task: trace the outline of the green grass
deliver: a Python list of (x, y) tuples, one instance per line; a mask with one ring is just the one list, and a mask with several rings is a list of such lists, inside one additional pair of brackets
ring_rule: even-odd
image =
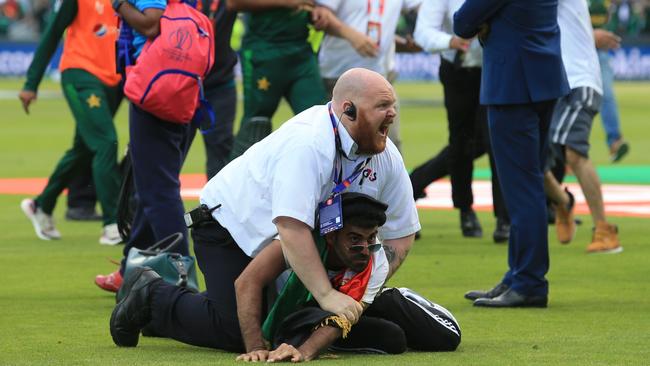
[[(550, 305), (548, 309), (476, 309), (461, 296), (466, 290), (489, 287), (497, 283), (506, 268), (506, 246), (492, 244), (489, 238), (473, 240), (460, 238), (457, 213), (452, 211), (420, 211), (424, 237), (417, 242), (404, 265), (389, 284), (396, 286), (408, 286), (448, 308), (457, 317), (463, 332), (463, 339), (458, 351), (451, 353), (408, 353), (397, 356), (338, 355), (336, 359), (317, 361), (324, 364), (520, 365), (639, 365), (648, 363), (650, 339), (650, 266), (650, 243), (647, 219), (617, 218), (625, 251), (619, 255), (584, 255), (584, 248), (590, 238), (590, 218), (581, 217), (585, 221), (572, 245), (561, 246), (550, 231), (551, 270), (548, 275), (550, 286)], [(119, 259), (123, 247), (104, 247), (97, 244), (100, 228), (98, 224), (65, 222), (62, 217), (64, 209), (60, 207), (54, 212), (64, 239), (55, 243), (36, 240), (31, 227), (18, 208), (21, 196), (0, 195), (0, 365), (195, 365), (234, 363), (234, 354), (188, 346), (171, 340), (143, 338), (136, 349), (120, 349), (114, 346), (108, 331), (108, 321), (114, 302), (111, 295), (96, 288), (92, 281), (96, 274), (111, 272), (115, 267), (106, 258)], [(23, 114), (17, 100), (0, 100), (2, 131), (0, 138), (0, 177), (45, 177), (71, 141), (73, 124), (64, 100), (43, 98), (35, 105), (29, 118)], [(402, 133), (406, 166), (412, 169), (446, 144), (445, 112), (440, 103), (442, 92), (436, 84), (399, 84), (397, 90), (405, 104), (402, 110)], [(625, 135), (633, 147), (621, 166), (650, 166), (647, 102), (650, 84), (630, 83), (616, 85)], [(598, 120), (592, 136), (592, 158), (596, 165), (608, 165), (607, 152)], [(201, 139), (197, 138), (184, 170), (193, 173), (203, 172), (204, 160)], [(122, 149), (127, 138), (126, 110), (123, 106), (116, 121)], [(486, 234), (491, 233), (495, 222), (489, 213), (479, 213)], [(14, 81), (0, 81), (0, 89), (17, 89), (21, 84)], [(283, 105), (274, 119), (276, 123), (289, 116), (289, 109)], [(407, 103), (414, 100), (438, 101), (430, 104)], [(46, 83), (44, 89), (59, 90), (56, 84)], [(477, 166), (486, 167), (486, 159), (481, 159)]]

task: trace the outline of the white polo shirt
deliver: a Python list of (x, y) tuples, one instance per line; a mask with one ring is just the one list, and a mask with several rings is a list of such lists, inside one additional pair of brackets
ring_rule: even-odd
[(317, 0), (318, 4), (327, 7), (333, 11), (341, 22), (364, 34), (376, 35), (379, 42), (379, 52), (377, 57), (364, 57), (358, 54), (352, 46), (346, 39), (325, 34), (319, 53), (319, 63), (322, 78), (336, 79), (351, 68), (359, 67), (369, 69), (386, 76), (388, 72), (386, 66), (390, 64), (389, 57), (401, 11), (405, 9), (411, 9), (419, 6), (422, 0)]
[(564, 64), (570, 88), (573, 89), (580, 87), (588, 87), (592, 88), (601, 95), (603, 94), (599, 60), (597, 55), (593, 33), (593, 29), (591, 24), (587, 2), (586, 0), (559, 0), (558, 5), (558, 22), (561, 33), (561, 48), (563, 64)]
[[(207, 183), (200, 195), (200, 202), (210, 207), (223, 205), (213, 212), (213, 217), (227, 229), (244, 252), (252, 258), (278, 234), (274, 221), (278, 216), (292, 217), (314, 229), (318, 204), (329, 196), (333, 187), (333, 169), (336, 151), (334, 134), (327, 106), (315, 106), (297, 115), (229, 164)], [(379, 238), (384, 239), (394, 239), (413, 234), (419, 230), (420, 226), (409, 177), (400, 154), (394, 144), (388, 139), (386, 149), (381, 153), (373, 156), (363, 173), (346, 190), (366, 194), (387, 204), (387, 222), (379, 229)], [(343, 178), (348, 177), (366, 156), (356, 154), (357, 146), (337, 117), (342, 147), (347, 156), (343, 159)]]

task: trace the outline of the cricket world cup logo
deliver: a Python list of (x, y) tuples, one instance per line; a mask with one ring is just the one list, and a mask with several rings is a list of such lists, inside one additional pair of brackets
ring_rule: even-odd
[(187, 50), (191, 48), (193, 43), (192, 39), (191, 34), (185, 27), (179, 27), (174, 31), (170, 33), (168, 40), (170, 44), (176, 49), (181, 50)]

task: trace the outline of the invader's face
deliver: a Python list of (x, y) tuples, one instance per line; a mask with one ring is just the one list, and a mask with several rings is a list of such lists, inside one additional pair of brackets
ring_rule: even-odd
[(372, 252), (378, 250), (381, 245), (377, 241), (377, 237), (378, 227), (365, 228), (353, 225), (345, 225), (340, 230), (327, 234), (327, 240), (336, 255), (344, 266), (351, 269), (356, 272), (362, 272), (367, 266)]

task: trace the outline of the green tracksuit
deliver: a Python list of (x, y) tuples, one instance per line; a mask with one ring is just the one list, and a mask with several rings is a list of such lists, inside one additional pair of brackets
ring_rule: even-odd
[[(75, 133), (72, 147), (67, 151), (58, 163), (44, 190), (36, 199), (37, 204), (47, 215), (53, 212), (58, 197), (72, 179), (78, 175), (81, 170), (91, 166), (98, 199), (102, 208), (104, 225), (116, 222), (117, 199), (119, 194), (120, 175), (117, 164), (117, 136), (113, 121), (113, 117), (122, 98), (120, 86), (107, 86), (92, 74), (84, 70), (72, 68), (63, 71), (61, 81), (64, 94), (76, 122)], [(36, 92), (44, 73), (64, 31), (74, 20), (78, 12), (77, 0), (61, 2), (61, 6), (54, 16), (43, 35), (31, 64), (27, 72), (27, 79), (22, 89)]]
[[(241, 154), (251, 145), (266, 136), (270, 131), (270, 119), (274, 114), (282, 97), (286, 98), (294, 113), (298, 113), (312, 106), (325, 103), (326, 95), (319, 72), (317, 58), (307, 40), (309, 35), (309, 13), (305, 11), (298, 12), (287, 8), (276, 8), (270, 10), (248, 13), (247, 18), (247, 29), (242, 42), (241, 54), (244, 94), (244, 114), (232, 153), (233, 158)], [(269, 120), (262, 125), (248, 122), (255, 117), (267, 117)]]

